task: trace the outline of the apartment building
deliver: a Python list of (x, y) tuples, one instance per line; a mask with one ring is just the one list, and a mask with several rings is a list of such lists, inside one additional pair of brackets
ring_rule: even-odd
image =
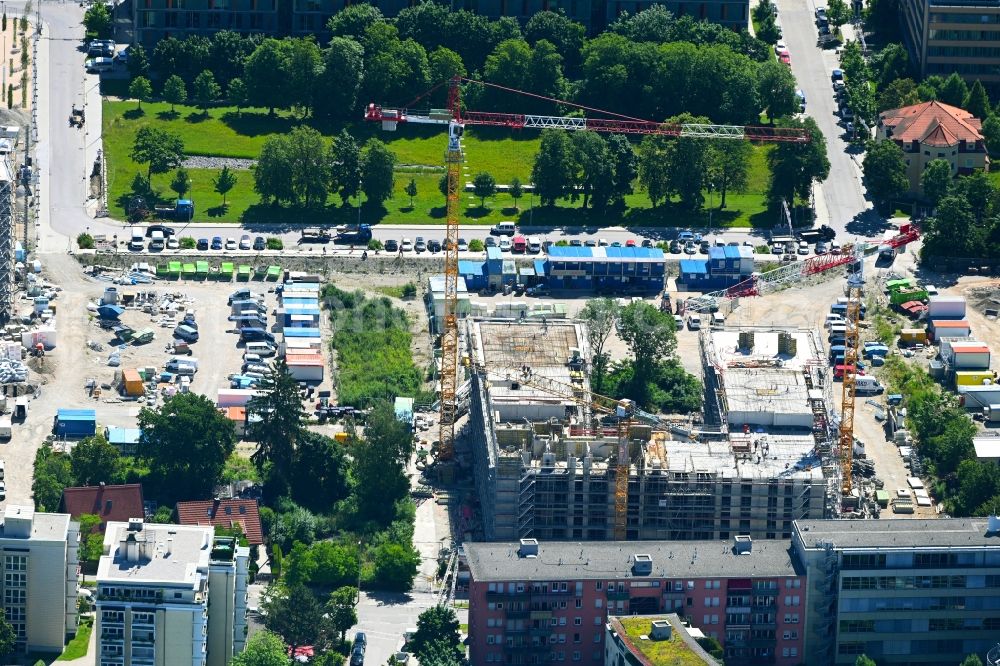
[(228, 30), (244, 34), (256, 34), (273, 35), (288, 34), (290, 25), (287, 12), (280, 12), (278, 0), (132, 0), (123, 7), (130, 5), (133, 39), (151, 49), (159, 40), (170, 36), (181, 39), (194, 35), (210, 36), (222, 30)]
[(77, 583), (79, 527), (68, 514), (35, 513), (32, 507), (9, 505), (4, 509), (3, 523), (0, 527), (0, 562), (3, 568), (2, 607), (15, 632), (17, 650), (31, 652), (60, 653), (64, 649), (67, 638), (75, 635), (77, 628)]
[(246, 645), (246, 606), (249, 548), (238, 545), (231, 537), (215, 537), (214, 527), (145, 524), (140, 518), (108, 523), (97, 578), (97, 608), (98, 666), (223, 666)]
[(732, 543), (715, 541), (650, 542), (540, 542), (531, 538), (515, 542), (465, 543), (465, 551), (470, 573), (469, 635), (471, 664), (534, 664), (568, 662), (603, 664), (605, 657), (605, 633), (609, 615), (678, 613), (706, 635), (718, 639), (724, 646), (726, 664), (771, 664), (793, 666), (804, 662), (803, 627), (806, 605), (804, 576), (789, 554), (788, 541), (737, 537)]
[(949, 76), (953, 71), (970, 81), (978, 79), (986, 83), (1000, 82), (1000, 4), (990, 0), (903, 0), (899, 3), (904, 40), (922, 78), (931, 75)]
[(985, 661), (987, 653), (1000, 639), (1000, 518), (985, 519), (796, 521), (792, 546), (806, 573), (808, 604), (805, 613), (805, 653), (811, 656), (809, 663), (851, 665), (862, 652), (882, 666), (898, 666), (924, 664), (959, 664), (968, 654), (977, 654)]

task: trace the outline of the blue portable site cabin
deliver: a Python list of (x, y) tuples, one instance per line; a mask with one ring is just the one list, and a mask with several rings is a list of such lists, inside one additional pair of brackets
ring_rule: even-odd
[(472, 291), (477, 291), (485, 288), (488, 284), (486, 269), (487, 262), (481, 261), (463, 260), (459, 260), (458, 267), (460, 277), (465, 279), (467, 290)]
[(313, 327), (301, 327), (299, 328), (290, 328), (284, 331), (284, 336), (287, 338), (317, 338), (321, 337), (320, 329)]
[(119, 306), (111, 304), (106, 304), (98, 307), (97, 311), (101, 319), (110, 320), (117, 320), (125, 310)]
[(627, 247), (578, 247), (553, 245), (548, 248), (548, 256), (543, 273), (547, 286), (553, 289), (582, 289), (621, 293), (633, 292), (658, 293), (663, 289), (665, 274), (665, 258), (662, 250), (655, 248)]
[(66, 409), (62, 408), (57, 411), (54, 426), (54, 432), (56, 436), (66, 438), (80, 438), (94, 435), (96, 431), (96, 411), (92, 409)]
[[(499, 290), (503, 284), (502, 280), (503, 276), (503, 265), (504, 261), (502, 253), (499, 247), (486, 247), (487, 259), (485, 263), (485, 269), (487, 285), (494, 290)], [(466, 285), (468, 289), (472, 289), (467, 281)]]
[(693, 290), (713, 290), (732, 286), (752, 276), (754, 269), (754, 250), (748, 246), (711, 246), (708, 251), (708, 260), (696, 259), (680, 260), (681, 267), (678, 282)]
[(108, 442), (118, 448), (123, 455), (135, 455), (142, 436), (142, 431), (138, 428), (130, 428), (111, 426), (105, 427), (105, 437)]

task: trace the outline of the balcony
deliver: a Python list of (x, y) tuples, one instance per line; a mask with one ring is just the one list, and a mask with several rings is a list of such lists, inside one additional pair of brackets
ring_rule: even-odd
[(630, 590), (608, 590), (606, 595), (609, 600), (628, 600), (630, 597)]
[(487, 602), (525, 601), (530, 597), (530, 593), (527, 591), (521, 591), (523, 592), (511, 593), (487, 592), (486, 597)]

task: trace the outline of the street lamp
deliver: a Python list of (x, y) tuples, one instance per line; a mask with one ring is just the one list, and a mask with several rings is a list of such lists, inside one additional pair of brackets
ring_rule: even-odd
[(708, 223), (708, 231), (711, 232), (712, 227), (712, 223), (714, 204), (714, 183), (710, 180), (708, 183), (710, 198), (709, 218)]
[(360, 604), (360, 589), (362, 569), (362, 542), (360, 539), (357, 543), (358, 547), (358, 578), (356, 600), (355, 604), (356, 606)]

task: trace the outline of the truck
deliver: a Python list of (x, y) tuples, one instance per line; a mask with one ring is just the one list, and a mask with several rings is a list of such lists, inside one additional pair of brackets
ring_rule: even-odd
[(333, 241), (338, 244), (346, 244), (359, 245), (366, 244), (373, 238), (370, 224), (361, 224), (359, 225), (350, 225), (342, 231), (338, 232)]
[(307, 227), (302, 230), (299, 243), (326, 243), (330, 241), (331, 237), (329, 231), (320, 227)]
[(983, 414), (986, 422), (996, 422), (1000, 421), (1000, 404), (991, 404), (983, 407)]
[(154, 206), (154, 213), (157, 218), (184, 221), (189, 221), (193, 218), (195, 211), (193, 201), (189, 199), (178, 199), (173, 205), (159, 206)]
[(799, 239), (810, 244), (814, 244), (820, 241), (829, 241), (834, 239), (837, 232), (827, 225), (823, 225), (816, 229), (805, 230), (797, 234)]

